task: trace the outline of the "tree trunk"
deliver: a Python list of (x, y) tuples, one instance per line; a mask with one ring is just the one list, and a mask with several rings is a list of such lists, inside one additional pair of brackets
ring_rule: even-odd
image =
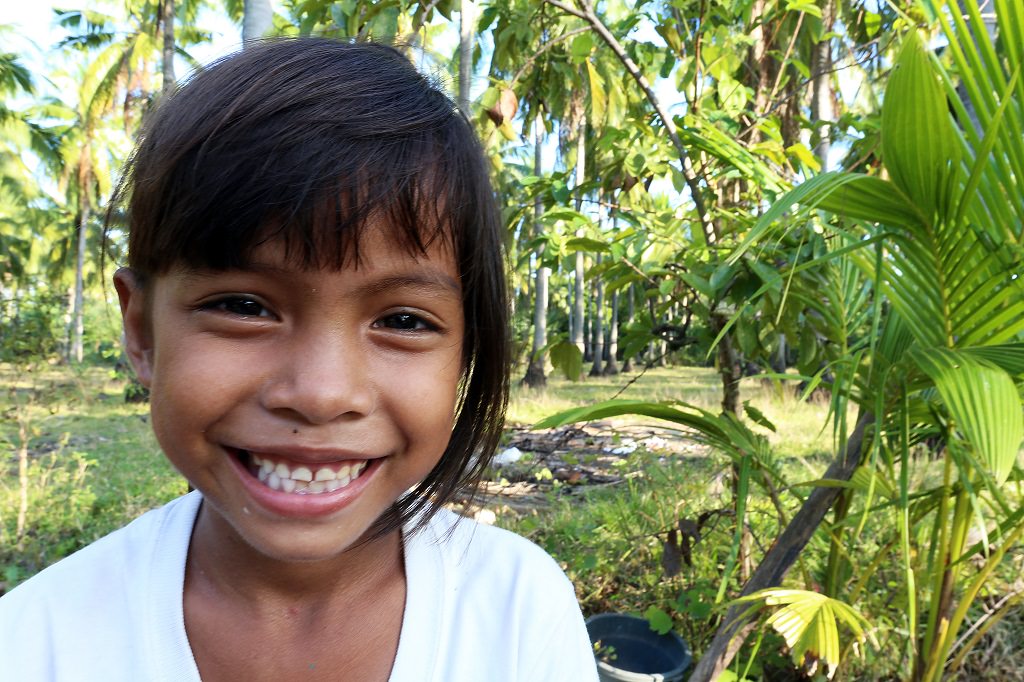
[(244, 8), (242, 34), (243, 46), (251, 41), (261, 39), (270, 32), (273, 26), (273, 10), (270, 0), (244, 0)]
[(174, 66), (175, 43), (174, 26), (175, 5), (174, 0), (162, 0), (161, 9), (161, 23), (163, 34), (162, 67), (162, 80), (161, 95), (166, 96), (173, 92), (176, 85)]
[[(718, 346), (718, 352), (719, 372), (722, 384), (723, 397), (721, 405), (723, 412), (739, 415), (738, 409), (740, 401), (740, 381), (742, 377), (742, 368), (739, 355), (732, 342), (731, 334), (726, 333), (722, 337)], [(713, 314), (714, 330), (717, 335), (728, 322), (727, 317), (721, 313)]]
[(617, 290), (612, 294), (611, 301), (611, 316), (609, 324), (607, 354), (607, 361), (604, 368), (604, 375), (616, 375), (620, 372), (616, 356), (618, 352), (618, 312), (619, 294)]
[(771, 367), (773, 372), (781, 374), (786, 372), (788, 365), (788, 343), (784, 333), (778, 332), (778, 347), (771, 360)]
[[(522, 382), (529, 387), (538, 388), (546, 385), (545, 363), (546, 325), (548, 302), (548, 287), (549, 269), (543, 265), (544, 244), (537, 246), (536, 258), (534, 302), (534, 330), (530, 360)], [(542, 126), (539, 116), (535, 124), (534, 174), (540, 177), (542, 170), (541, 156), (542, 134)], [(541, 236), (543, 230), (539, 219), (544, 209), (539, 195), (534, 202), (535, 223), (534, 227), (536, 236)]]
[[(585, 315), (584, 270), (585, 254), (581, 251), (576, 251), (574, 265), (574, 312), (573, 317), (574, 325), (571, 329), (571, 342), (577, 346), (581, 352), (585, 351), (583, 324)], [(576, 178), (577, 189), (576, 187), (575, 207), (577, 211), (582, 211), (583, 193), (582, 185), (584, 177), (586, 148), (585, 141), (586, 121), (583, 117), (578, 128), (577, 139)], [(576, 237), (583, 237), (583, 231), (576, 231)]]
[[(592, 352), (593, 362), (590, 372), (590, 376), (601, 376), (603, 372), (604, 334), (603, 299), (603, 284), (599, 278), (592, 278), (594, 291), (593, 299), (595, 304), (595, 311), (593, 316), (592, 337)], [(597, 254), (595, 258), (595, 265), (601, 265), (601, 254)]]
[[(811, 70), (813, 76), (811, 102), (811, 118), (817, 129), (817, 142), (813, 151), (820, 161), (822, 170), (827, 170), (830, 145), (831, 122), (834, 117), (831, 43), (831, 39), (825, 38), (813, 47)], [(826, 35), (832, 31), (834, 26), (836, 10), (835, 0), (823, 0), (822, 13), (822, 32)]]
[(460, 0), (460, 25), (459, 58), (458, 107), (466, 116), (470, 117), (470, 109), (472, 65), (474, 18), (474, 8), (471, 0)]
[[(593, 292), (593, 286), (584, 289), (584, 306), (585, 310), (583, 327), (584, 361), (588, 362), (592, 360), (593, 340), (592, 330), (593, 324), (593, 310), (588, 304), (592, 302)], [(585, 297), (590, 296), (589, 300)]]
[[(84, 334), (84, 265), (87, 246), (87, 227), (92, 214), (86, 198), (82, 202), (77, 239), (77, 244), (72, 332), (70, 360), (76, 363), (82, 363), (84, 356), (83, 340)], [(85, 195), (88, 191), (87, 187), (80, 190)]]
[[(635, 318), (635, 284), (631, 283), (627, 291), (627, 327), (631, 326), (634, 322)], [(630, 355), (625, 355), (622, 370), (624, 372), (629, 372), (633, 371), (633, 357)]]

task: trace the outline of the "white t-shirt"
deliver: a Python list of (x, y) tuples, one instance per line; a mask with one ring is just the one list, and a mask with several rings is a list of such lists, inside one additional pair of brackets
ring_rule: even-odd
[[(507, 681), (596, 682), (596, 664), (572, 586), (554, 561), (540, 548), (510, 532), (470, 522), (442, 509), (424, 530), (405, 539), (407, 595), (398, 649), (390, 682), (490, 682)], [(149, 513), (47, 569), (0, 599), (0, 680), (77, 682), (199, 681), (199, 675), (185, 632), (183, 612), (183, 580), (190, 536), (202, 497), (195, 491)]]

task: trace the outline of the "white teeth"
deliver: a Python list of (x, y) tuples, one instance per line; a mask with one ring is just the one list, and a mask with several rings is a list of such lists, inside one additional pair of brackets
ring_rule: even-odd
[(258, 479), (272, 489), (295, 494), (316, 494), (335, 491), (348, 485), (357, 478), (368, 465), (367, 461), (342, 465), (336, 469), (328, 465), (315, 468), (305, 465), (299, 465), (293, 469), (283, 462), (278, 462), (250, 453), (251, 461)]

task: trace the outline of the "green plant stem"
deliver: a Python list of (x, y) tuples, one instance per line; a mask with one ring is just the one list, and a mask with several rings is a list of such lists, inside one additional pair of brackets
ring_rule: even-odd
[[(958, 630), (966, 617), (968, 609), (975, 599), (990, 575), (1001, 562), (1005, 554), (1024, 534), (1024, 522), (1017, 525), (1012, 532), (1000, 546), (988, 559), (965, 591), (958, 605), (949, 622), (947, 641), (943, 642), (940, 661), (944, 662), (952, 647)], [(938, 680), (942, 672), (941, 664), (935, 675), (934, 679)], [(966, 644), (964, 649), (969, 650)], [(962, 654), (957, 658), (962, 658)]]
[(930, 572), (931, 588), (931, 597), (928, 615), (928, 621), (923, 644), (918, 650), (914, 669), (913, 680), (923, 680), (928, 658), (928, 653), (932, 651), (938, 625), (943, 586), (948, 565), (949, 527), (947, 520), (950, 514), (950, 494), (952, 483), (953, 461), (947, 450), (944, 459), (943, 488), (944, 493), (940, 501), (939, 510), (935, 517), (933, 528), (938, 537), (938, 541), (931, 544), (936, 551), (931, 560)]
[[(967, 486), (961, 486), (957, 492), (951, 530), (949, 534), (949, 544), (945, 555), (940, 594), (935, 621), (936, 627), (931, 640), (932, 647), (923, 650), (927, 657), (927, 662), (922, 679), (926, 682), (939, 682), (943, 673), (945, 661), (956, 637), (961, 617), (955, 624), (951, 615), (954, 592), (961, 566), (960, 562), (971, 518), (971, 506)], [(961, 600), (957, 612), (967, 607), (973, 599), (965, 594)], [(947, 451), (947, 459), (951, 458)]]
[(910, 426), (909, 409), (909, 398), (905, 390), (902, 394), (900, 434), (900, 478), (898, 520), (906, 593), (909, 660), (913, 660), (913, 646), (918, 640), (917, 624), (918, 616), (918, 608), (915, 573), (910, 542), (911, 526), (909, 500), (909, 460), (910, 456), (909, 439)]

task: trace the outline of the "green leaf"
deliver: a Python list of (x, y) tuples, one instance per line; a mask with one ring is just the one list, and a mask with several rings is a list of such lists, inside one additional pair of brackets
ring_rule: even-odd
[(596, 125), (601, 125), (604, 121), (607, 108), (607, 97), (603, 79), (597, 71), (592, 61), (588, 59), (586, 63), (590, 87), (591, 119), (592, 123)]
[(563, 339), (549, 348), (549, 356), (554, 368), (561, 371), (566, 378), (572, 381), (578, 381), (582, 375), (583, 357), (582, 351), (574, 344), (567, 340)]
[(961, 150), (949, 111), (945, 93), (926, 50), (916, 32), (912, 30), (907, 36), (885, 90), (881, 128), (883, 161), (895, 184), (920, 208), (931, 223), (934, 215), (947, 216), (959, 170)]
[(607, 243), (595, 239), (583, 237), (574, 237), (565, 241), (565, 247), (568, 252), (582, 251), (596, 253), (608, 253), (610, 249)]
[(757, 408), (751, 405), (749, 400), (743, 402), (744, 411), (749, 418), (756, 423), (768, 429), (773, 432), (777, 431), (775, 425)]
[[(919, 224), (924, 218), (913, 205), (894, 185), (883, 180), (855, 173), (828, 172), (813, 177), (785, 194), (772, 205), (759, 219), (740, 244), (728, 258), (728, 262), (735, 262), (756, 243), (762, 242), (784, 214), (795, 206), (799, 206), (802, 212), (818, 208), (849, 217), (892, 225)], [(800, 221), (790, 220), (785, 223), (786, 227), (797, 225)]]
[(588, 31), (575, 37), (571, 43), (570, 52), (574, 62), (578, 64), (581, 63), (588, 58), (594, 46), (593, 37)]
[(801, 166), (813, 172), (818, 172), (820, 169), (820, 163), (810, 150), (803, 143), (797, 143), (786, 148), (787, 154), (797, 159)]
[(654, 606), (650, 606), (645, 612), (644, 617), (648, 620), (651, 629), (661, 635), (665, 635), (673, 629), (673, 625), (672, 618), (663, 610)]
[(1024, 343), (1010, 343), (994, 345), (960, 348), (960, 352), (968, 354), (991, 363), (1003, 369), (1012, 376), (1019, 377), (1024, 376)]
[(917, 364), (933, 381), (956, 426), (977, 455), (979, 462), (988, 469), (997, 484), (1004, 482), (1015, 462), (1024, 436), (1024, 416), (1020, 395), (1013, 381), (1004, 369), (970, 354), (946, 349), (914, 350), (911, 355)]
[(796, 665), (807, 665), (811, 674), (815, 671), (818, 661), (824, 662), (826, 676), (831, 678), (840, 662), (841, 648), (839, 637), (839, 624), (847, 626), (859, 641), (863, 640), (870, 626), (867, 620), (847, 604), (814, 591), (768, 588), (751, 594), (735, 601), (739, 603), (762, 602), (765, 607), (782, 606), (768, 617), (767, 621), (785, 640)]
[(916, 206), (892, 183), (876, 177), (857, 174), (844, 183), (820, 198), (817, 207), (825, 211), (852, 218), (894, 226), (906, 226), (923, 224), (925, 219)]

